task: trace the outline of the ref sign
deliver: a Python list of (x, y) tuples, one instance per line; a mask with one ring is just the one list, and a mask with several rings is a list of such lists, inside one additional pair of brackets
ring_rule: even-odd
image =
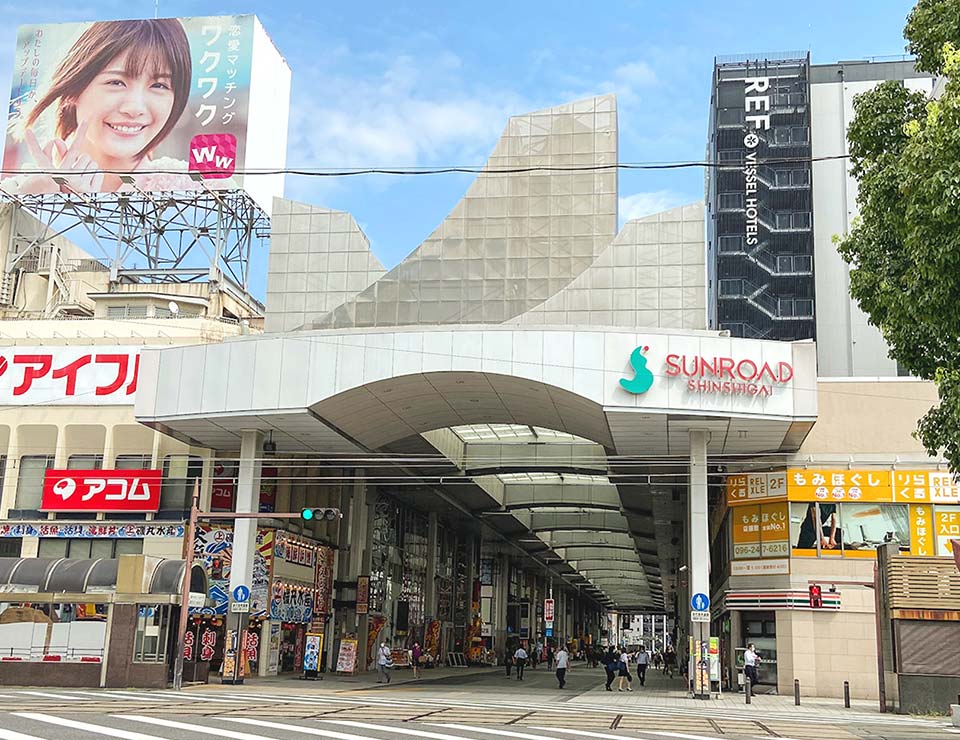
[(71, 512), (157, 512), (159, 508), (162, 474), (161, 470), (47, 470), (45, 474), (40, 511)]
[(691, 612), (691, 622), (696, 623), (709, 623), (711, 620), (711, 615), (709, 611), (703, 611), (695, 610)]

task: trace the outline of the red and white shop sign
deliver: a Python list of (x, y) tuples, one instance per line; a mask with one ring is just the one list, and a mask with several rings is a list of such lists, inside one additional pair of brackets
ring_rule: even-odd
[(155, 512), (159, 510), (162, 475), (161, 470), (48, 470), (45, 475), (41, 506), (41, 511), (76, 512), (96, 511), (108, 513), (119, 512)]
[(554, 622), (555, 606), (555, 600), (551, 598), (544, 599), (544, 621), (549, 622)]
[(25, 405), (48, 404), (73, 405), (133, 405), (138, 378), (140, 347), (97, 345), (84, 347), (64, 346), (59, 347), (27, 346), (9, 347), (0, 352), (0, 405)]

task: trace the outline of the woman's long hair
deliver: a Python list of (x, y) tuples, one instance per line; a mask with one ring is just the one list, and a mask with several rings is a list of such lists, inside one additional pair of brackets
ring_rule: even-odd
[(140, 159), (161, 143), (175, 126), (187, 105), (192, 77), (192, 64), (189, 44), (183, 25), (176, 19), (119, 20), (94, 22), (73, 45), (55, 72), (49, 90), (37, 101), (26, 120), (26, 128), (31, 127), (49, 106), (59, 100), (55, 130), (58, 138), (65, 139), (77, 130), (76, 101), (80, 95), (114, 58), (126, 53), (125, 74), (136, 78), (149, 68), (154, 75), (160, 75), (169, 68), (174, 99), (170, 115), (160, 131), (137, 155)]

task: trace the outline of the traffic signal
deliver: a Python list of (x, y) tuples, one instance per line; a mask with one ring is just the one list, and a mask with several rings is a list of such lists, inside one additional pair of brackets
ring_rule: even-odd
[(332, 521), (342, 518), (342, 514), (339, 509), (333, 508), (303, 508), (301, 511), (301, 519), (305, 521), (319, 520)]
[(216, 557), (211, 559), (210, 574), (210, 578), (213, 580), (221, 580), (223, 577), (223, 562), (221, 558)]
[(822, 597), (822, 586), (815, 584), (813, 584), (808, 587), (809, 604), (811, 608), (820, 608), (823, 606)]

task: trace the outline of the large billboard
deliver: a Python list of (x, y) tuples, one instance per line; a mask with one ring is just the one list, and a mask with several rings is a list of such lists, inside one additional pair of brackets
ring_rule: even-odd
[[(0, 185), (6, 193), (29, 194), (65, 192), (170, 191), (247, 187), (242, 174), (251, 167), (250, 152), (259, 152), (257, 166), (283, 167), (289, 94), (289, 70), (253, 15), (170, 19), (151, 19), (20, 26), (18, 33), (3, 162), (5, 176)], [(257, 95), (270, 97), (272, 121), (250, 111), (258, 106)], [(256, 137), (268, 137), (270, 142), (251, 141)]]

